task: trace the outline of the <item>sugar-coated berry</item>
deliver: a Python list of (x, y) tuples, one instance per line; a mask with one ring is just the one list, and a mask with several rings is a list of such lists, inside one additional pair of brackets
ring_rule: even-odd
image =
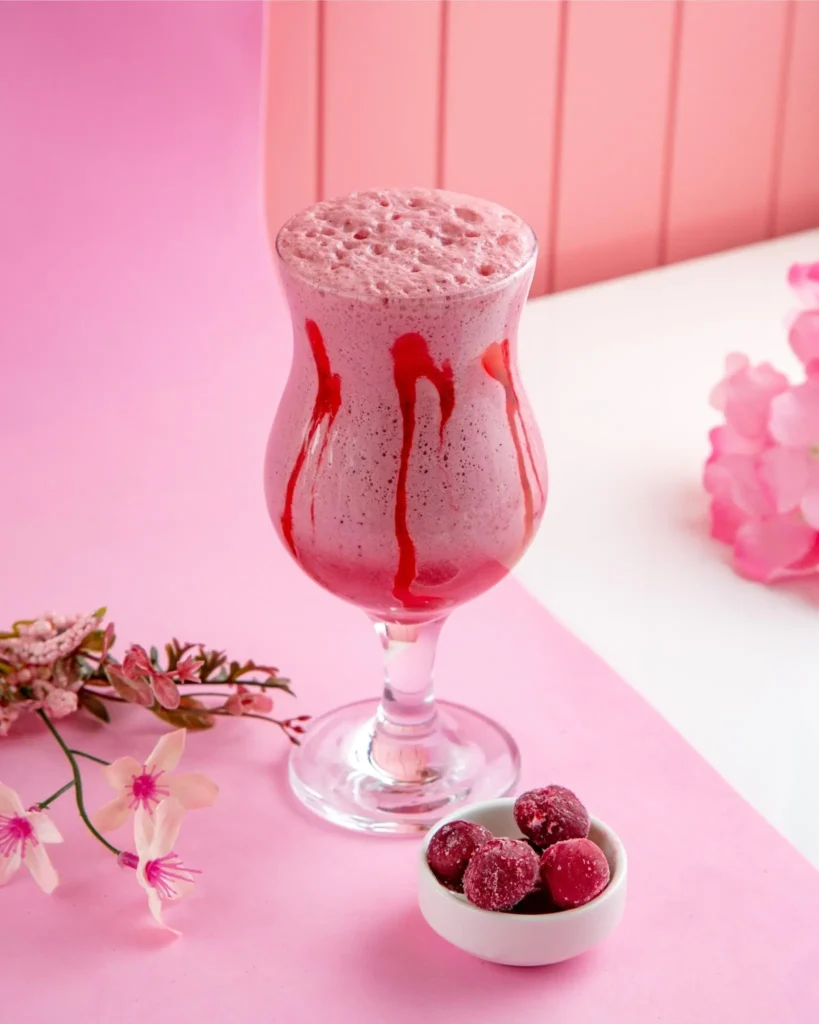
[(469, 821), (460, 820), (444, 824), (432, 837), (427, 850), (427, 861), (430, 868), (440, 882), (448, 888), (459, 892), (463, 891), (463, 876), (472, 855), (482, 845), (493, 838), (491, 833), (481, 825)]
[(510, 912), (514, 914), (528, 916), (553, 913), (561, 909), (555, 903), (548, 890), (542, 887), (538, 887), (522, 899)]
[(589, 902), (603, 892), (610, 880), (610, 869), (603, 851), (591, 840), (584, 838), (576, 838), (555, 843), (544, 852), (540, 862), (540, 877), (543, 885), (549, 892), (556, 905), (562, 909), (567, 909), (581, 906)]
[(590, 819), (587, 810), (573, 792), (563, 786), (551, 785), (546, 787), (525, 792), (518, 797), (514, 806), (514, 814), (517, 825), (528, 838), (544, 849), (555, 843), (570, 839), (585, 838), (589, 835)]
[(524, 841), (507, 838), (495, 838), (483, 844), (472, 856), (463, 879), (464, 892), (469, 902), (485, 910), (510, 910), (536, 888), (538, 881), (539, 863), (537, 855)]

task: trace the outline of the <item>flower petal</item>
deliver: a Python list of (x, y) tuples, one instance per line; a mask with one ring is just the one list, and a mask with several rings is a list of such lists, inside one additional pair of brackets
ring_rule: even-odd
[(150, 911), (152, 915), (158, 924), (175, 935), (181, 935), (180, 931), (173, 928), (164, 921), (162, 913), (162, 900), (154, 888), (148, 889), (148, 903)]
[(45, 893), (50, 894), (59, 885), (59, 877), (51, 862), (47, 853), (42, 845), (29, 844), (24, 859), (26, 865), (34, 880)]
[(770, 416), (770, 433), (781, 444), (791, 447), (808, 448), (819, 442), (819, 378), (810, 377), (806, 382), (775, 397), (771, 403)]
[(819, 480), (815, 474), (807, 487), (804, 495), (801, 501), (800, 510), (807, 523), (816, 530), (819, 530)]
[(819, 305), (819, 262), (809, 264), (795, 264), (790, 267), (788, 275), (788, 282), (797, 293), (802, 301), (811, 306)]
[(153, 817), (141, 807), (136, 812), (134, 824), (134, 834), (135, 846), (140, 862), (140, 866), (137, 871), (139, 877), (140, 871), (144, 870), (143, 865), (148, 860), (155, 833), (155, 825)]
[(778, 513), (786, 513), (797, 507), (802, 499), (808, 486), (810, 475), (809, 457), (804, 449), (782, 448), (777, 447), (769, 449), (759, 457), (758, 476), (769, 489)]
[(128, 678), (115, 666), (108, 663), (105, 667), (105, 671), (112, 686), (118, 695), (128, 702), (135, 703), (144, 707), (150, 707), (154, 701), (153, 692), (145, 679), (137, 677), (133, 678)]
[(808, 366), (819, 358), (819, 309), (802, 311), (791, 324), (789, 332), (789, 342), (792, 349), (804, 366)]
[(120, 828), (128, 818), (130, 812), (128, 794), (122, 793), (102, 806), (92, 817), (92, 823), (99, 832), (109, 832)]
[(724, 543), (733, 544), (736, 533), (741, 526), (746, 522), (747, 516), (733, 504), (731, 500), (716, 497), (712, 501), (710, 510), (711, 520), (711, 535), (716, 539)]
[(107, 783), (115, 790), (122, 792), (130, 785), (133, 776), (142, 774), (142, 766), (134, 757), (121, 757), (102, 768), (102, 774)]
[(185, 808), (179, 800), (173, 797), (169, 797), (162, 800), (157, 807), (153, 816), (154, 824), (154, 834), (149, 848), (148, 859), (158, 859), (172, 852), (178, 838), (185, 812)]
[(174, 681), (170, 675), (163, 673), (155, 673), (152, 677), (152, 686), (154, 695), (161, 706), (169, 710), (174, 710), (179, 707), (181, 698), (179, 691)]
[(22, 816), (26, 813), (19, 796), (13, 789), (0, 782), (0, 814), (10, 817), (18, 816)]
[(197, 773), (172, 775), (168, 780), (168, 784), (171, 796), (179, 800), (185, 809), (197, 809), (211, 806), (216, 800), (219, 790), (215, 782), (203, 774)]
[(33, 828), (37, 839), (42, 843), (51, 844), (63, 843), (63, 838), (50, 816), (42, 812), (28, 812), (27, 817)]
[(796, 516), (774, 516), (767, 519), (749, 521), (738, 530), (735, 538), (734, 551), (735, 567), (740, 574), (756, 581), (767, 582), (785, 575), (789, 566), (803, 558), (812, 547), (816, 537), (816, 531)]
[(9, 856), (0, 855), (0, 886), (5, 885), (20, 867), (21, 859), (19, 852), (16, 852)]
[(146, 761), (146, 766), (149, 772), (162, 771), (171, 772), (177, 767), (184, 751), (187, 729), (178, 729), (161, 737)]

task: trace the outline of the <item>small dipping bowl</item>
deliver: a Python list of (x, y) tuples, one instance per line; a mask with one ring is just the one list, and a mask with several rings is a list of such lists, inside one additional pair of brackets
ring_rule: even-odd
[(598, 819), (592, 818), (589, 838), (603, 850), (610, 868), (610, 883), (597, 898), (578, 908), (543, 914), (520, 914), (482, 910), (469, 903), (463, 895), (452, 892), (439, 883), (427, 864), (427, 848), (432, 837), (440, 827), (454, 820), (467, 820), (484, 826), (496, 837), (522, 838), (514, 817), (514, 798), (502, 798), (466, 806), (441, 821), (427, 834), (421, 850), (419, 869), (419, 902), (422, 915), (433, 930), (448, 942), (474, 956), (495, 963), (518, 966), (540, 966), (559, 962), (582, 954), (608, 937), (619, 924), (625, 908), (627, 868), (626, 851), (615, 832)]

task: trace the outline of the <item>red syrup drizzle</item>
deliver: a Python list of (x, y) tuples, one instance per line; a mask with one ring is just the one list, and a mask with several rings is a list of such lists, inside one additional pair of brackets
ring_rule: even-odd
[[(326, 420), (325, 432), (320, 446), (316, 466), (320, 465), (328, 440), (331, 427), (341, 405), (341, 379), (339, 375), (332, 373), (328, 355), (320, 329), (314, 321), (307, 319), (305, 323), (308, 338), (316, 365), (318, 379), (316, 396), (310, 420), (286, 488), (284, 508), (281, 520), (282, 529), (286, 542), (295, 557), (297, 553), (293, 537), (293, 519), (292, 508), (296, 485), (307, 455), (322, 421)], [(311, 520), (313, 517), (313, 505), (311, 501)]]
[(441, 417), (439, 438), (443, 444), (444, 430), (456, 404), (452, 368), (447, 360), (437, 367), (429, 352), (426, 340), (420, 334), (408, 333), (398, 338), (391, 349), (394, 362), (394, 379), (399, 398), (403, 427), (403, 434), (395, 504), (395, 532), (399, 550), (399, 564), (394, 578), (393, 595), (406, 607), (425, 608), (435, 603), (434, 599), (412, 595), (411, 588), (417, 574), (417, 567), (415, 546), (407, 524), (407, 479), (415, 429), (416, 386), (419, 379), (426, 378), (436, 388), (439, 398)]
[(503, 387), (505, 393), (507, 418), (512, 439), (515, 448), (524, 501), (524, 533), (523, 548), (527, 546), (533, 536), (534, 514), (534, 506), (531, 485), (529, 481), (524, 454), (517, 428), (517, 420), (520, 420), (521, 431), (529, 460), (542, 500), (544, 493), (535, 464), (529, 439), (521, 412), (511, 373), (509, 340), (505, 339), (502, 343), (495, 342), (488, 346), (482, 357), (482, 365), (485, 371)]

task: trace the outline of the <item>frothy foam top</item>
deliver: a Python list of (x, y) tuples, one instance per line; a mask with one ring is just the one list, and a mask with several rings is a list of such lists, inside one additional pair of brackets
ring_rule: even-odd
[(491, 291), (528, 262), (536, 247), (535, 235), (522, 219), (496, 203), (450, 192), (424, 189), (399, 189), (359, 192), (323, 201), (293, 216), (282, 228), (277, 239), (278, 254), (295, 275), (324, 290), (357, 298), (425, 298)]

